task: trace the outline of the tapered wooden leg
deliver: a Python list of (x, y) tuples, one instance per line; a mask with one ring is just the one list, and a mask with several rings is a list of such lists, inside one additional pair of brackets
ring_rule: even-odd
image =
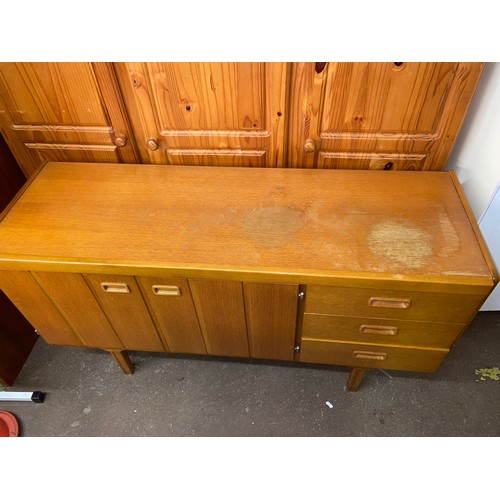
[(365, 372), (369, 369), (365, 368), (360, 368), (352, 367), (349, 376), (346, 386), (347, 390), (353, 392), (357, 391), (363, 379)]
[(121, 368), (125, 374), (134, 374), (134, 366), (126, 350), (120, 351), (113, 351), (109, 351)]

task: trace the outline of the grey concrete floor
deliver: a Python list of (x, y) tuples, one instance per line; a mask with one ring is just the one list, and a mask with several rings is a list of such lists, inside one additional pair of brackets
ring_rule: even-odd
[[(0, 408), (14, 414), (20, 422), (20, 436), (500, 436), (500, 382), (477, 374), (476, 369), (500, 367), (500, 312), (478, 314), (436, 373), (430, 374), (374, 370), (367, 373), (359, 391), (355, 393), (345, 391), (347, 368), (160, 354), (156, 353), (130, 352), (137, 371), (132, 375), (124, 375), (109, 354), (95, 349), (49, 346), (39, 339), (11, 391), (43, 391), (46, 395), (45, 403), (0, 402)], [(327, 400), (334, 406), (330, 409), (326, 404)]]

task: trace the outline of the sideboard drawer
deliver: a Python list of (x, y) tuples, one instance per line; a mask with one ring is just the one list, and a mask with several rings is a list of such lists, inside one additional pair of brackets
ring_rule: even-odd
[(326, 340), (334, 340), (365, 343), (380, 343), (393, 345), (435, 348), (449, 348), (466, 325), (442, 323), (433, 323), (414, 321), (406, 321), (391, 319), (357, 318), (306, 313), (304, 317), (302, 333), (302, 338)]
[(358, 344), (346, 342), (326, 341), (303, 339), (301, 347), (300, 360), (302, 362), (333, 364), (366, 368), (377, 368), (424, 372), (435, 372), (449, 351), (448, 349), (430, 349), (403, 347), (397, 347), (385, 345), (369, 344)]
[(308, 286), (306, 297), (305, 312), (310, 313), (373, 318), (393, 318), (397, 319), (465, 324), (469, 322), (484, 300), (484, 296), (476, 295), (400, 291), (396, 291), (342, 287)]

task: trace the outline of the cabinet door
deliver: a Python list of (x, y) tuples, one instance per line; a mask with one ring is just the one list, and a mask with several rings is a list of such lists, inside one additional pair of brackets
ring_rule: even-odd
[(30, 273), (22, 271), (0, 271), (0, 288), (10, 300), (25, 317), (38, 331), (41, 336), (50, 344), (78, 346), (82, 346), (83, 342), (70, 327), (57, 309)]
[(30, 323), (22, 315), (0, 289), (0, 384), (9, 385), (13, 385), (17, 376), (21, 370), (38, 337)]
[(0, 63), (0, 124), (2, 133), (27, 177), (44, 161), (107, 162), (139, 162), (135, 149), (134, 140), (130, 133), (127, 115), (122, 101), (112, 63), (38, 63)]
[(246, 327), (242, 283), (222, 280), (190, 279), (189, 283), (208, 353), (214, 355), (245, 357), (249, 357), (249, 352)]
[(137, 279), (145, 299), (156, 321), (157, 326), (171, 352), (202, 354), (207, 353), (187, 280), (183, 279), (173, 279), (149, 277), (138, 277)]
[(119, 337), (125, 349), (152, 351), (166, 351), (159, 337), (135, 279), (130, 276), (88, 274), (85, 278), (102, 308), (113, 328)]
[(282, 166), (284, 150), (284, 122), (287, 118), (285, 104), (288, 65), (284, 63), (123, 63), (115, 64), (135, 132), (143, 163), (230, 166)]
[(299, 285), (289, 284), (253, 283), (244, 283), (245, 311), (246, 315), (250, 350), (251, 356), (256, 358), (286, 360), (293, 360), (294, 354)]
[(291, 103), (289, 127), (289, 164), (296, 167), (386, 169), (443, 170), (483, 69), (483, 63), (417, 63), (389, 63), (293, 63), (291, 74)]
[(95, 347), (107, 349), (123, 349), (123, 346), (104, 314), (84, 279), (82, 275), (73, 273), (36, 272), (32, 274), (71, 326), (78, 334), (85, 345)]

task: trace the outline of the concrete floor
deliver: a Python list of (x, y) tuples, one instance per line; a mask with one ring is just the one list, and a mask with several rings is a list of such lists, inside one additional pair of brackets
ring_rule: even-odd
[[(154, 353), (132, 352), (131, 357), (137, 368), (133, 376), (123, 374), (109, 354), (95, 349), (49, 346), (39, 339), (11, 391), (44, 391), (47, 398), (43, 404), (0, 402), (0, 408), (15, 414), (19, 422), (22, 436), (500, 436), (500, 382), (477, 374), (475, 370), (500, 366), (500, 312), (478, 314), (478, 315), (436, 373), (430, 374), (374, 370), (367, 373), (358, 393), (348, 393), (344, 389), (348, 372), (346, 368), (201, 357), (174, 356)], [(334, 406), (330, 409), (326, 404), (327, 400)]]

